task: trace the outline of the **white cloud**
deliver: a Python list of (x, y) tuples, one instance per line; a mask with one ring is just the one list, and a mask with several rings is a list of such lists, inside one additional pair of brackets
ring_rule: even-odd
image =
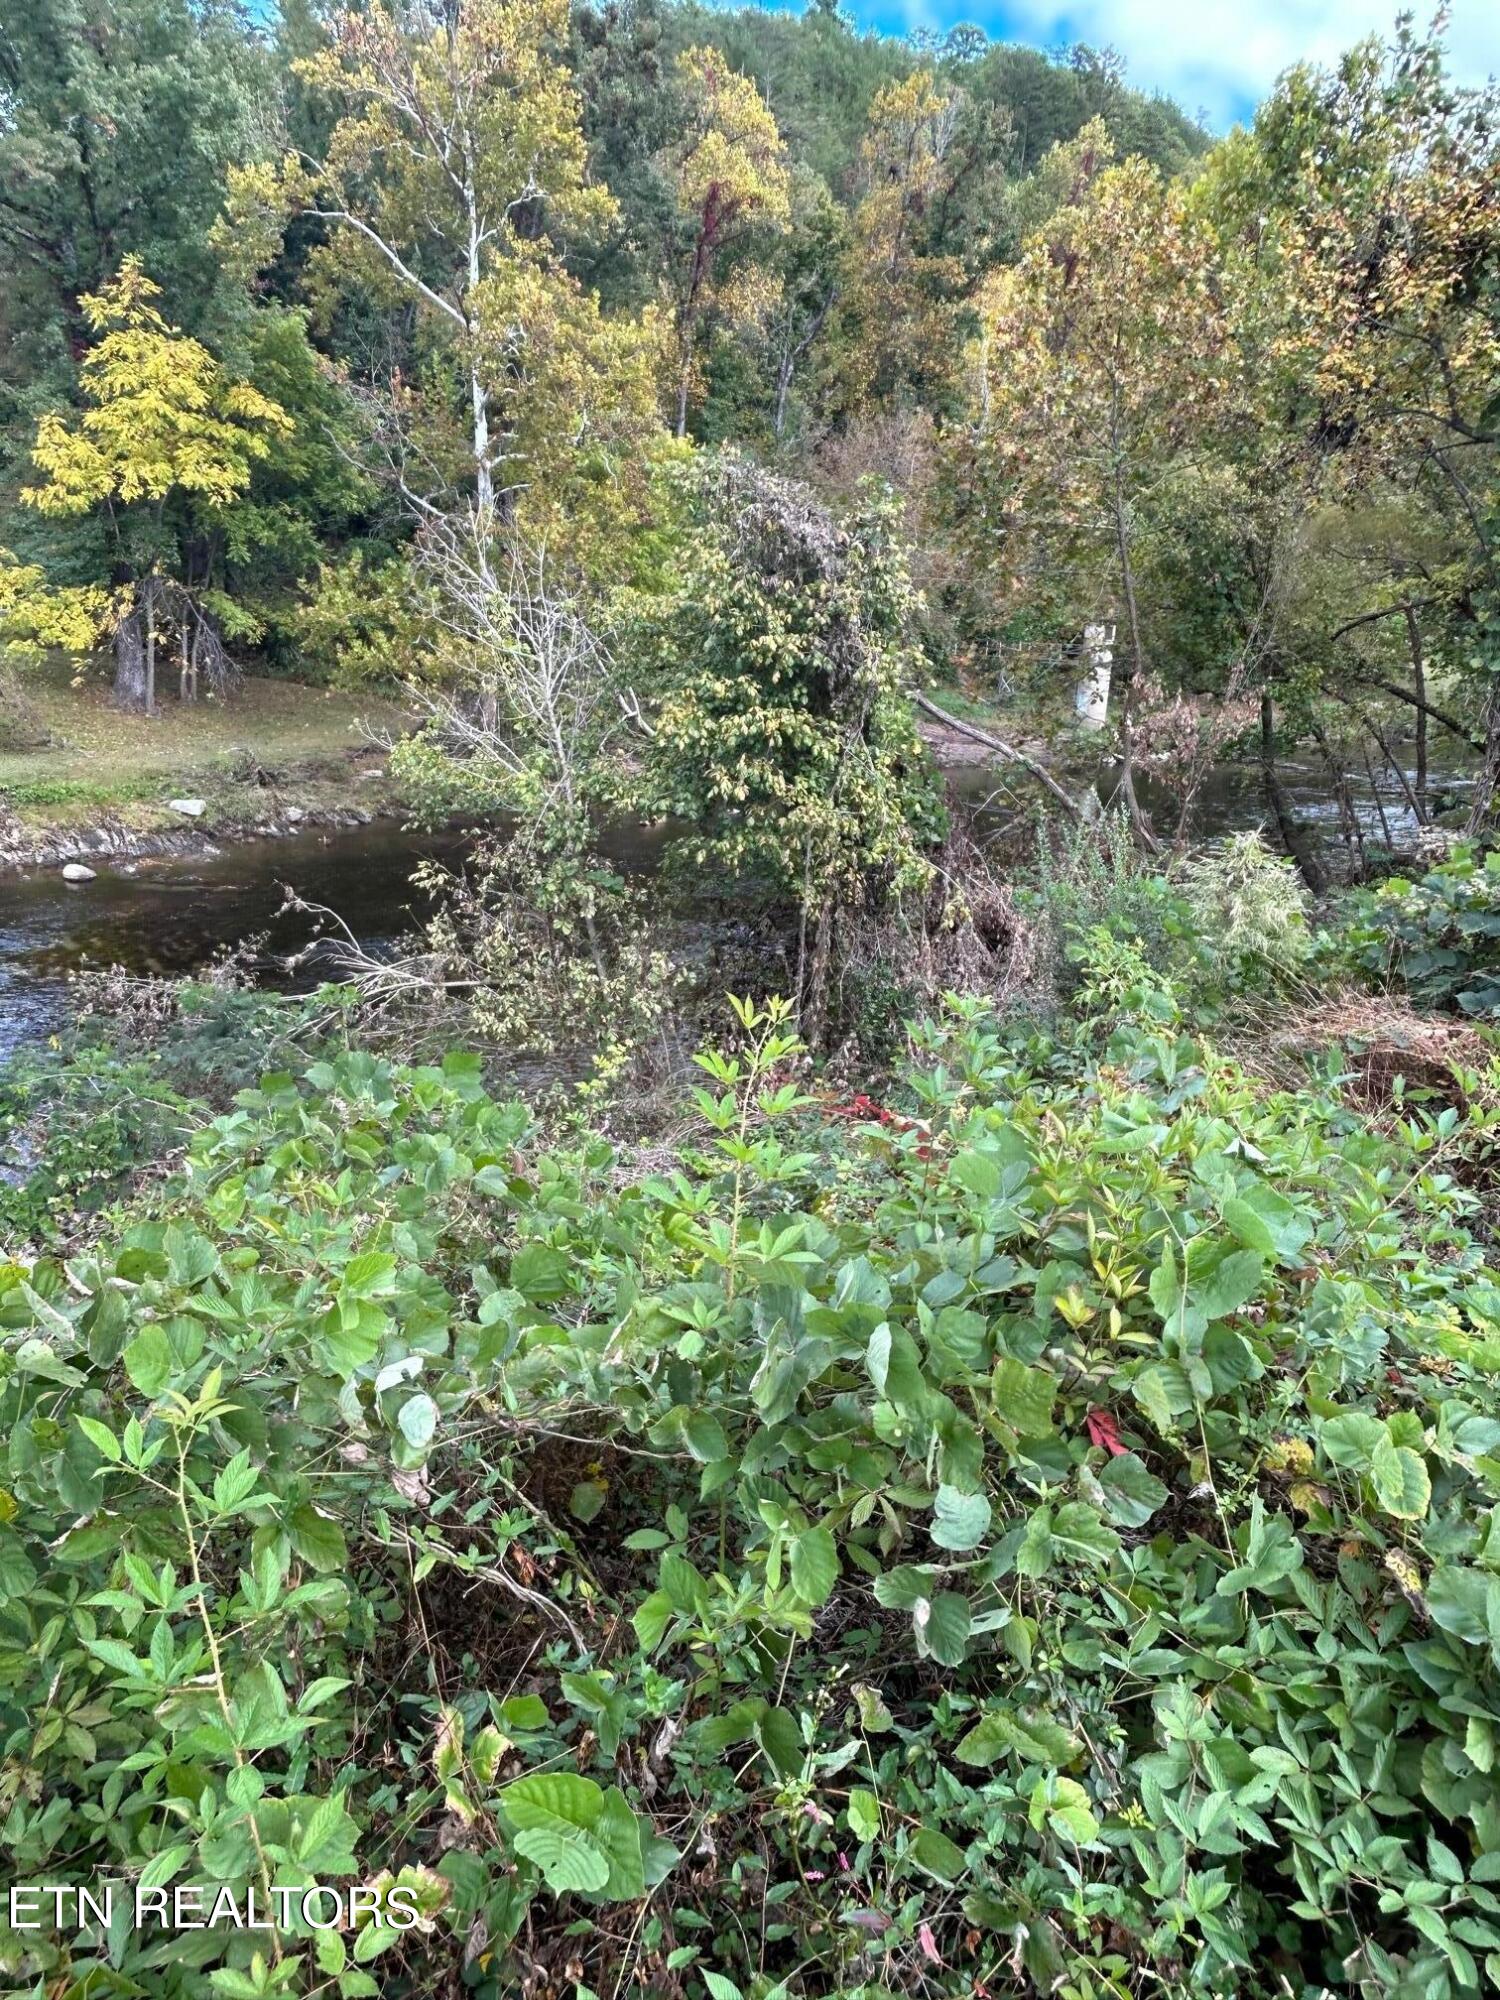
[[(1228, 126), (1249, 101), (1261, 100), (1284, 69), (1301, 60), (1326, 63), (1372, 32), (1390, 32), (1397, 0), (1230, 0), (1006, 0), (1004, 33), (1045, 46), (1076, 40), (1113, 48), (1125, 59), (1129, 80), (1140, 88), (1165, 90), (1191, 112), (1204, 110), (1215, 128)], [(1453, 73), (1460, 81), (1476, 83), (1500, 69), (1500, 11), (1491, 0), (1455, 0), (1446, 39)], [(1428, 10), (1418, 2), (1414, 10), (1421, 21)]]

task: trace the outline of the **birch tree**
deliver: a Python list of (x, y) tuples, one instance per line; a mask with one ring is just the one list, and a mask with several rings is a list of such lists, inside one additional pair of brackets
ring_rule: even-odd
[[(568, 71), (552, 52), (566, 37), (566, 0), (397, 0), (390, 5), (337, 12), (324, 48), (295, 66), (305, 81), (331, 99), (339, 114), (321, 163), (288, 155), (277, 168), (257, 167), (232, 175), (229, 230), (242, 260), (267, 262), (287, 218), (296, 211), (326, 224), (342, 278), (352, 268), (375, 294), (409, 307), (452, 352), (462, 384), (465, 476), (477, 515), (485, 523), (503, 519), (514, 506), (518, 420), (505, 395), (525, 373), (524, 353), (533, 331), (588, 312), (591, 302), (564, 270), (562, 251), (569, 238), (601, 229), (616, 213), (609, 191), (589, 184), (579, 102)], [(451, 498), (409, 479), (406, 496), (419, 513), (433, 518)]]

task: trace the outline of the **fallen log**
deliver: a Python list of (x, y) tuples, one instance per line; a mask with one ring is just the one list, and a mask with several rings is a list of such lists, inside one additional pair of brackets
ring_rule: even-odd
[(1032, 774), (1074, 818), (1083, 818), (1083, 807), (1064, 790), (1039, 762), (988, 732), (945, 711), (921, 691), (913, 691), (912, 700), (917, 708), (949, 728), (967, 736)]

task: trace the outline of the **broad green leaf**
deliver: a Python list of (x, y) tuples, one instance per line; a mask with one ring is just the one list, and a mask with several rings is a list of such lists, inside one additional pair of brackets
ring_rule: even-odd
[(348, 1554), (343, 1530), (337, 1521), (320, 1512), (308, 1502), (294, 1509), (287, 1519), (286, 1528), (296, 1553), (313, 1568), (322, 1574), (336, 1574), (347, 1568)]
[(831, 1532), (824, 1526), (812, 1526), (799, 1533), (791, 1542), (790, 1571), (793, 1589), (803, 1602), (815, 1609), (826, 1603), (839, 1578), (839, 1562), (837, 1546)]
[(930, 1598), (937, 1573), (933, 1568), (908, 1565), (900, 1565), (874, 1578), (874, 1595), (883, 1608), (911, 1610), (920, 1602)]
[(682, 1422), (682, 1438), (692, 1456), (701, 1463), (717, 1463), (729, 1457), (729, 1447), (722, 1426), (708, 1411), (695, 1410), (687, 1413)]
[(1377, 1445), (1389, 1435), (1379, 1418), (1360, 1411), (1349, 1411), (1326, 1419), (1317, 1426), (1317, 1439), (1320, 1447), (1332, 1464), (1345, 1469), (1364, 1470), (1368, 1468)]
[(919, 1651), (950, 1667), (960, 1666), (966, 1656), (971, 1623), (970, 1607), (967, 1599), (956, 1592), (939, 1592), (930, 1600), (921, 1600), (913, 1609), (913, 1622)]
[(513, 1831), (515, 1849), (535, 1863), (554, 1892), (603, 1890), (610, 1877), (610, 1863), (600, 1844), (592, 1836), (604, 1811), (604, 1793), (596, 1783), (571, 1772), (542, 1772), (530, 1774), (503, 1788), (497, 1798), (502, 1814)]
[(931, 1539), (939, 1546), (957, 1552), (965, 1552), (975, 1548), (984, 1540), (990, 1526), (991, 1510), (989, 1500), (981, 1493), (963, 1494), (948, 1486), (939, 1486), (935, 1499), (933, 1520), (930, 1530)]
[(1050, 1434), (1053, 1427), (1053, 1410), (1057, 1393), (1057, 1379), (1045, 1368), (1029, 1366), (1011, 1357), (1004, 1357), (996, 1364), (993, 1380), (993, 1395), (997, 1412), (1022, 1438), (1041, 1438)]
[(1002, 1183), (1001, 1161), (991, 1153), (971, 1149), (957, 1154), (949, 1165), (948, 1174), (951, 1181), (964, 1190), (985, 1199), (999, 1195)]
[(386, 1253), (370, 1251), (357, 1254), (344, 1268), (340, 1276), (341, 1289), (353, 1297), (362, 1298), (388, 1294), (395, 1289), (396, 1259)]
[(646, 1892), (644, 1844), (649, 1828), (632, 1810), (626, 1798), (618, 1789), (611, 1787), (605, 1791), (599, 1815), (590, 1835), (602, 1851), (608, 1864), (608, 1877), (602, 1892), (612, 1901), (638, 1901)]
[(1057, 1509), (1051, 1525), (1051, 1537), (1056, 1549), (1067, 1559), (1095, 1564), (1108, 1562), (1118, 1546), (1118, 1537), (1091, 1507), (1081, 1502), (1068, 1502)]
[(1076, 1781), (1063, 1777), (1055, 1777), (1039, 1781), (1031, 1796), (1029, 1815), (1031, 1826), (1039, 1830), (1044, 1826), (1056, 1836), (1083, 1845), (1095, 1839), (1099, 1831), (1099, 1825), (1087, 1793)]
[(1112, 1457), (1096, 1476), (1105, 1497), (1105, 1503), (1113, 1519), (1129, 1528), (1143, 1527), (1168, 1499), (1167, 1488), (1149, 1470), (1135, 1452)]
[(407, 1399), (400, 1408), (397, 1421), (403, 1436), (413, 1449), (420, 1450), (429, 1445), (435, 1433), (439, 1415), (438, 1406), (431, 1396), (420, 1393)]
[(1385, 1512), (1399, 1519), (1417, 1520), (1426, 1515), (1431, 1497), (1431, 1485), (1425, 1462), (1419, 1453), (1407, 1446), (1394, 1444), (1387, 1433), (1377, 1443), (1371, 1456), (1370, 1479), (1377, 1499)]
[(967, 1865), (963, 1851), (948, 1837), (935, 1829), (924, 1827), (916, 1834), (907, 1850), (908, 1857), (919, 1870), (946, 1885), (956, 1882), (966, 1870)]
[(964, 1763), (988, 1768), (1007, 1751), (1013, 1751), (1025, 1764), (1056, 1766), (1067, 1765), (1077, 1754), (1079, 1747), (1069, 1731), (1038, 1710), (1017, 1711), (1001, 1708), (989, 1711), (959, 1742), (955, 1754)]
[(76, 1420), (78, 1427), (105, 1459), (117, 1463), (122, 1460), (122, 1447), (114, 1432), (105, 1424), (89, 1417), (79, 1416)]
[(146, 1326), (126, 1344), (123, 1354), (124, 1365), (131, 1382), (142, 1395), (153, 1398), (161, 1392), (172, 1378), (174, 1371), (174, 1359), (163, 1327), (157, 1322)]

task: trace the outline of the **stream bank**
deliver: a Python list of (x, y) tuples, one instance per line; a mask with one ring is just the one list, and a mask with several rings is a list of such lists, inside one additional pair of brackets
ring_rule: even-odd
[[(318, 982), (317, 965), (292, 965), (314, 934), (308, 915), (285, 907), (287, 887), (305, 902), (334, 909), (366, 948), (378, 955), (416, 927), (426, 912), (410, 880), (418, 861), (434, 858), (459, 866), (467, 849), (463, 832), (414, 833), (385, 802), (296, 808), (286, 792), (237, 787), (238, 796), (254, 810), (165, 828), (137, 828), (120, 815), (83, 830), (23, 829), (23, 846), (10, 848), (0, 827), (0, 1067), (20, 1044), (58, 1032), (74, 1012), (72, 974), (119, 963), (130, 973), (173, 977), (195, 972), (230, 949), (246, 949), (257, 976), (265, 985), (304, 989)], [(1034, 779), (989, 763), (965, 762), (946, 771), (954, 807), (971, 815), (977, 838), (1026, 836), (1038, 797)], [(1198, 832), (1205, 838), (1262, 826), (1266, 816), (1258, 771), (1247, 763), (1217, 770), (1199, 797)], [(1298, 763), (1281, 769), (1287, 796), (1338, 873), (1345, 860), (1340, 813), (1321, 767)], [(604, 852), (626, 874), (653, 868), (667, 830), (625, 822), (608, 830)], [(1360, 792), (1353, 798), (1364, 840), (1415, 843), (1416, 828), (1389, 797), (1383, 803)], [(62, 878), (62, 863), (71, 857), (95, 870), (93, 878), (76, 886)]]

